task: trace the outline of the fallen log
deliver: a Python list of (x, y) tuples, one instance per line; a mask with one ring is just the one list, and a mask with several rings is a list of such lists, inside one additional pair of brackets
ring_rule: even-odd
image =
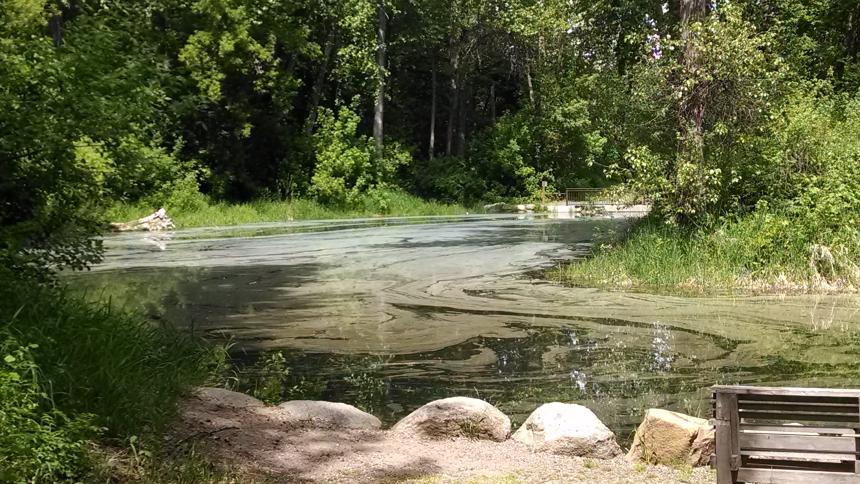
[(159, 210), (147, 216), (134, 221), (124, 223), (120, 222), (110, 223), (110, 229), (117, 232), (136, 231), (147, 231), (154, 232), (167, 231), (175, 229), (175, 225), (172, 220), (167, 214), (165, 208), (160, 208)]

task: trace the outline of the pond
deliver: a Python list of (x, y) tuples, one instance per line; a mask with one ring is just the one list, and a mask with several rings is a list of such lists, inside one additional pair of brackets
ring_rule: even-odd
[(176, 324), (216, 342), (229, 342), (235, 366), (232, 380), (242, 391), (259, 391), (273, 371), (278, 375), (280, 398), (326, 399), (354, 404), (391, 423), (417, 407), (436, 398), (459, 395), (483, 398), (506, 412), (517, 425), (539, 404), (556, 400), (586, 404), (623, 439), (628, 438), (647, 407), (664, 407), (707, 417), (710, 411), (708, 386), (719, 383), (844, 387), (860, 387), (860, 298), (851, 295), (682, 297), (564, 287), (541, 278), (538, 270), (585, 254), (596, 235), (619, 229), (624, 220), (558, 220), (535, 216), (469, 216), (266, 224), (214, 229), (195, 229), (163, 235), (122, 234), (105, 238), (106, 261), (74, 281), (79, 288), (146, 311), (156, 320)]

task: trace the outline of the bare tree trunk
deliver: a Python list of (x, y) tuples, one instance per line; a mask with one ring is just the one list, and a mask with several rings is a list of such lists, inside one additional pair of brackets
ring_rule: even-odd
[(430, 128), (428, 156), (430, 160), (434, 160), (435, 144), (436, 118), (437, 100), (437, 67), (435, 59), (434, 59), (432, 67), (431, 94), (431, 105)]
[(616, 60), (616, 67), (619, 76), (624, 76), (627, 68), (626, 63), (626, 58), (624, 50), (624, 40), (626, 32), (621, 26), (619, 26), (614, 47), (614, 52)]
[(451, 60), (452, 72), (450, 82), (451, 90), (446, 145), (446, 156), (451, 156), (452, 152), (454, 136), (454, 127), (457, 120), (457, 112), (459, 105), (459, 95), (460, 87), (458, 82), (459, 70), (459, 54), (452, 46)]
[(324, 49), (324, 55), (316, 76), (312, 90), (309, 106), (309, 112), (305, 127), (305, 134), (310, 135), (313, 131), (317, 116), (317, 112), (321, 99), (326, 77), (328, 73), (328, 68), (334, 49), (335, 44), (336, 30), (332, 27), (327, 37)]
[[(695, 163), (703, 162), (704, 153), (703, 140), (703, 125), (705, 109), (705, 102), (702, 83), (695, 83), (682, 99), (680, 108), (681, 150), (682, 158)], [(686, 75), (694, 75), (698, 68), (699, 60), (699, 55), (692, 37), (691, 24), (702, 19), (706, 11), (706, 0), (681, 0), (681, 37), (684, 44), (684, 62)]]
[(378, 8), (377, 49), (377, 66), (379, 78), (375, 106), (373, 129), (373, 134), (376, 147), (377, 157), (382, 158), (384, 151), (383, 126), (384, 110), (385, 82), (386, 42), (385, 38), (387, 25), (387, 15), (384, 5), (384, 0), (379, 0)]
[(471, 84), (464, 90), (461, 82), (458, 111), (458, 122), (457, 145), (456, 150), (457, 156), (461, 158), (465, 156), (466, 138), (467, 111), (469, 107), (469, 103), (471, 98)]
[(495, 85), (495, 81), (492, 81), (490, 88), (490, 100), (489, 100), (491, 115), (492, 123), (495, 124), (496, 122), (496, 104)]
[(860, 20), (856, 17), (860, 16), (860, 7), (855, 7), (855, 11), (849, 12), (847, 16), (846, 31), (844, 43), (846, 52), (849, 58), (856, 61), (860, 52)]
[(704, 131), (703, 127), (706, 104), (705, 94), (707, 87), (706, 81), (697, 79), (700, 61), (700, 57), (692, 31), (691, 25), (703, 18), (706, 12), (706, 0), (680, 0), (681, 37), (683, 44), (683, 62), (684, 66), (680, 82), (686, 89), (681, 91), (682, 95), (679, 107), (679, 135), (678, 162), (691, 165), (697, 174), (695, 178), (683, 180), (677, 177), (679, 166), (672, 167), (672, 175), (675, 181), (674, 197), (677, 210), (675, 217), (677, 223), (685, 223), (692, 216), (703, 211), (707, 202), (703, 198), (702, 187), (697, 181), (705, 178)]
[(48, 23), (49, 29), (52, 35), (54, 46), (58, 48), (63, 45), (62, 30), (62, 16), (58, 13), (50, 16)]
[(534, 108), (535, 100), (534, 91), (531, 73), (530, 72), (530, 67), (527, 63), (526, 68), (526, 77), (530, 103)]

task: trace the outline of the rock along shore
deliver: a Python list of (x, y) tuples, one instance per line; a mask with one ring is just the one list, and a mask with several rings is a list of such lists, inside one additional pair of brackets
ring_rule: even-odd
[(175, 441), (201, 443), (212, 461), (251, 475), (284, 482), (375, 482), (419, 479), (423, 482), (454, 482), (466, 478), (484, 482), (598, 482), (713, 482), (713, 471), (703, 467), (713, 450), (713, 432), (705, 420), (657, 409), (649, 410), (625, 459), (613, 433), (587, 407), (557, 402), (539, 406), (513, 434), (510, 419), (491, 404), (474, 398), (456, 397), (433, 401), (417, 409), (386, 431), (378, 418), (344, 403), (317, 401), (289, 401), (271, 407), (250, 396), (218, 388), (199, 388), (183, 404), (181, 421), (175, 433)]

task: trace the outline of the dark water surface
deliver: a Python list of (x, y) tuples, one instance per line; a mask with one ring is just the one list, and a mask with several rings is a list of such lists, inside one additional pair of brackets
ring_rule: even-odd
[[(596, 233), (617, 229), (623, 221), (476, 216), (472, 217), (288, 223), (180, 231), (168, 236), (129, 234), (108, 237), (106, 262), (75, 281), (80, 287), (144, 309), (152, 315), (217, 341), (232, 341), (239, 388), (258, 391), (274, 368), (279, 370), (281, 398), (326, 399), (356, 404), (390, 423), (431, 399), (457, 395), (476, 396), (496, 404), (518, 424), (540, 403), (559, 400), (586, 404), (624, 439), (638, 422), (645, 408), (660, 406), (700, 415), (708, 414), (707, 388), (717, 382), (812, 386), (860, 387), (860, 298), (853, 296), (678, 297), (563, 287), (532, 277), (533, 271), (583, 254)], [(257, 364), (268, 355), (268, 373)], [(270, 357), (279, 350), (284, 359)]]

